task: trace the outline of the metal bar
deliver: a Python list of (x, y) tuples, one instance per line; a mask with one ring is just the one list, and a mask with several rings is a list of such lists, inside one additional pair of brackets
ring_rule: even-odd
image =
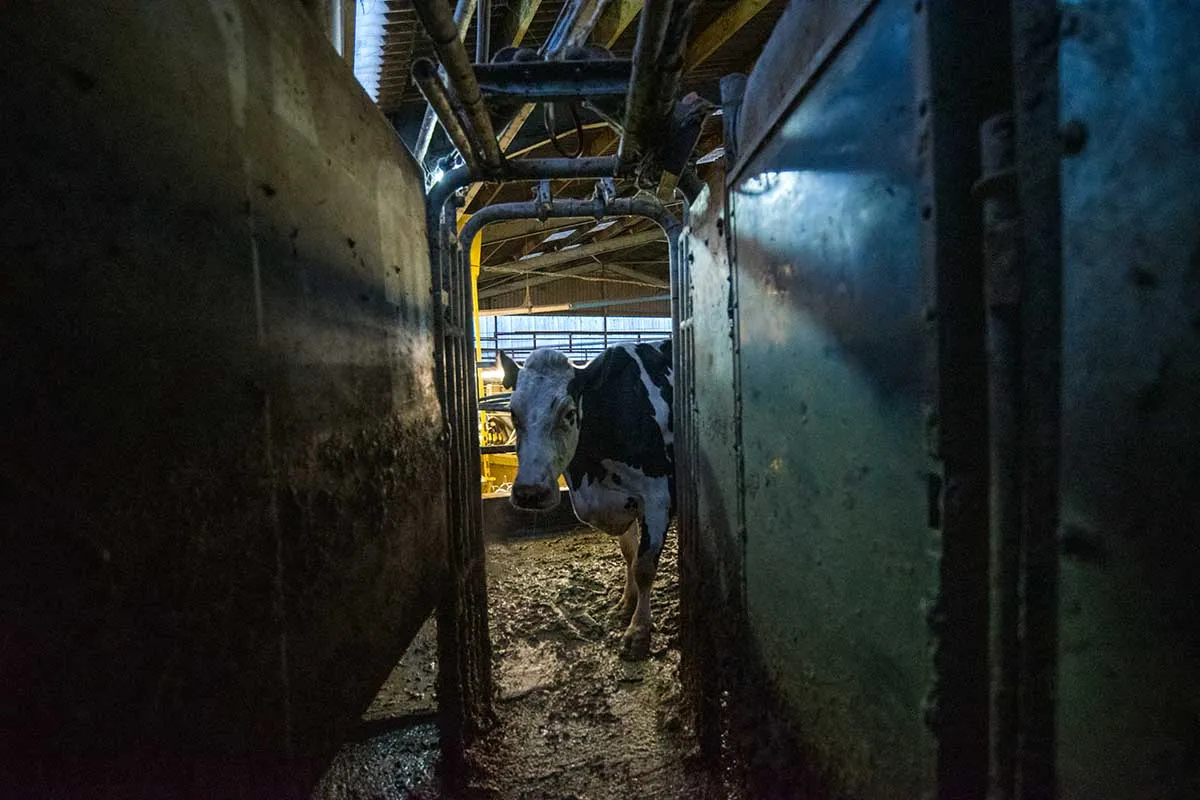
[[(503, 129), (497, 139), (501, 153), (506, 152), (518, 136), (535, 109), (535, 103), (526, 103)], [(577, 13), (568, 15), (560, 15), (555, 28), (551, 33), (551, 37), (555, 36), (561, 26), (565, 26), (569, 29), (572, 25), (576, 26), (575, 33), (582, 35), (585, 41), (594, 25), (598, 24), (601, 15), (581, 15)], [(554, 60), (561, 51), (561, 44), (554, 47), (544, 47), (542, 53), (545, 60)], [(468, 191), (466, 201), (468, 206), (477, 192), (477, 188)], [(569, 30), (567, 35), (563, 37), (562, 42), (572, 36)]]
[(645, 141), (647, 128), (653, 115), (657, 100), (654, 93), (658, 84), (656, 72), (658, 57), (662, 49), (671, 17), (672, 0), (648, 0), (642, 10), (633, 57), (633, 66), (626, 103), (625, 132), (619, 145), (618, 156), (622, 163), (631, 164), (639, 157)]
[(981, 158), (983, 173), (976, 192), (983, 195), (985, 272), (985, 294), (987, 302), (988, 422), (990, 448), (991, 610), (991, 702), (990, 706), (991, 756), (989, 797), (1008, 800), (1015, 796), (1015, 762), (1018, 722), (1021, 514), (1019, 433), (1020, 373), (1016, 237), (1019, 227), (1013, 176), (1014, 136), (1011, 114), (1005, 113), (991, 119), (981, 127)]
[(479, 64), (486, 64), (490, 59), (491, 4), (491, 0), (477, 0), (476, 41), (475, 62)]
[(1062, 230), (1059, 43), (1061, 5), (1053, 0), (1028, 0), (1012, 4), (1013, 71), (1018, 203), (1023, 218), (1019, 242), (1021, 293), (1021, 439), (1022, 639), (1016, 796), (1022, 798), (1056, 797), (1058, 732), (1056, 714), (1059, 635), (1059, 522), (1061, 469), (1062, 305), (1063, 301)]
[(676, 0), (672, 9), (664, 43), (658, 57), (655, 72), (657, 87), (654, 97), (656, 104), (647, 129), (653, 145), (659, 144), (654, 137), (662, 137), (664, 132), (669, 130), (668, 124), (674, 112), (676, 103), (679, 98), (687, 44), (696, 13), (700, 5), (700, 0)]
[(412, 73), (419, 90), (446, 131), (449, 138), (462, 156), (466, 165), (473, 170), (477, 170), (479, 166), (476, 155), (459, 118), (455, 112), (445, 87), (438, 75), (438, 71), (433, 62), (426, 58), (419, 58), (413, 62)]
[(588, 0), (569, 0), (562, 7), (558, 18), (553, 28), (538, 52), (545, 60), (550, 60), (556, 57), (565, 47), (571, 30), (582, 16), (582, 12)]
[(456, 24), (447, 7), (441, 0), (414, 0), (413, 5), (433, 43), (441, 61), (447, 72), (448, 81), (464, 110), (471, 128), (469, 135), (477, 156), (486, 170), (498, 170), (503, 160), (491, 121), (463, 43), (459, 37)]
[[(436, 119), (433, 109), (431, 107), (426, 109), (414, 149), (414, 156), (419, 164), (423, 164), (431, 141)], [(458, 0), (454, 14), (454, 18), (460, 40), (464, 38), (469, 27), (470, 21), (476, 7), (476, 0)], [(439, 66), (439, 75), (445, 81), (445, 70)]]
[(582, 61), (512, 62), (501, 64), (475, 65), (475, 74), (483, 94), (547, 101), (581, 100), (590, 97), (626, 94), (632, 66), (628, 60), (597, 59)]
[[(560, 199), (554, 200), (547, 204), (532, 202), (498, 204), (486, 207), (473, 215), (463, 227), (460, 233), (460, 241), (464, 247), (469, 247), (480, 230), (486, 225), (496, 221), (518, 219), (571, 218), (637, 216), (649, 218), (663, 225), (667, 212), (659, 201), (640, 198), (620, 198), (603, 205), (596, 200)], [(527, 264), (537, 259), (527, 259), (523, 264)], [(575, 248), (566, 252), (570, 253), (583, 248)]]

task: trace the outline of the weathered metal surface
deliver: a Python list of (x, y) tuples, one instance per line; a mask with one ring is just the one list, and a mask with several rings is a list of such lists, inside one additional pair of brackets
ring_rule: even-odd
[(489, 170), (496, 170), (502, 165), (503, 154), (498, 144), (489, 113), (485, 105), (455, 19), (446, 5), (440, 0), (414, 0), (413, 7), (434, 44), (448, 80), (471, 126), (472, 144), (477, 156)]
[(202, 5), (168, 0), (145, 4), (6, 5), (0, 30), (0, 95), (6, 133), (0, 145), (0, 196), (0, 403), (0, 722), (4, 796), (300, 797), (432, 609), (445, 572), (441, 424), (433, 383), (430, 287), (419, 170), (300, 5), (237, 0)]
[(875, 0), (814, 0), (810, 2), (791, 2), (779, 18), (769, 40), (763, 48), (755, 69), (748, 79), (744, 93), (757, 99), (754, 104), (743, 106), (737, 124), (737, 145), (741, 160), (730, 169), (730, 178), (737, 178), (747, 162), (781, 122), (788, 109), (808, 91), (832, 57), (850, 39)]
[(989, 481), (983, 214), (975, 191), (980, 173), (979, 129), (986, 119), (1011, 105), (1009, 28), (1011, 11), (1007, 0), (980, 0), (970, 3), (914, 3), (914, 65), (916, 76), (917, 157), (921, 167), (920, 226), (926, 288), (923, 298), (933, 357), (928, 362), (931, 386), (929, 444), (939, 463), (930, 485), (939, 534), (937, 595), (926, 618), (933, 638), (933, 677), (925, 717), (937, 740), (937, 796), (943, 798), (983, 797), (987, 791), (989, 755), (989, 532), (988, 519)]
[(1018, 242), (1020, 291), (1020, 402), (1019, 480), (1021, 496), (1020, 640), (1015, 792), (1019, 798), (1051, 798), (1057, 795), (1056, 759), (1059, 556), (1057, 542), (1060, 513), (1060, 478), (1062, 322), (1061, 198), (1059, 193), (1058, 98), (1058, 4), (1052, 0), (1029, 0), (1012, 5), (1014, 116), (1017, 135), (1016, 156), (1018, 203), (1023, 218)]
[(1194, 54), (1200, 5), (1156, 0), (1141, 3), (1081, 2), (1063, 7), (1057, 83), (1060, 92), (1058, 120), (1065, 156), (1061, 163), (1062, 255), (1062, 490), (1060, 628), (1057, 698), (1057, 776), (1060, 797), (1200, 797), (1200, 694), (1200, 595), (1195, 586), (1200, 567), (1200, 267), (1200, 73)]
[(595, 96), (624, 95), (628, 88), (631, 69), (631, 61), (612, 59), (591, 60), (515, 62), (499, 64), (477, 64), (474, 68), (482, 92), (486, 95), (495, 95), (511, 98), (535, 99), (541, 102), (580, 100)]
[(458, 151), (468, 169), (479, 170), (479, 164), (465, 129), (454, 108), (447, 89), (432, 61), (428, 59), (422, 58), (414, 61), (412, 69), (414, 80), (429, 106), (430, 111), (435, 114), (450, 140)]
[[(746, 604), (751, 630), (761, 654), (821, 768), (855, 797), (916, 797), (935, 788), (936, 741), (923, 719), (924, 704), (935, 677), (925, 616), (938, 588), (937, 496), (927, 497), (936, 466), (928, 452), (925, 364), (934, 356), (926, 327), (918, 186), (911, 2), (879, 2), (835, 50), (828, 63), (803, 65), (780, 58), (748, 81), (745, 109), (763, 105), (754, 87), (775, 86), (801, 71), (816, 76), (759, 148), (747, 141), (749, 161), (730, 187), (737, 326), (733, 352), (740, 380)], [(712, 424), (728, 424), (728, 390), (713, 394), (721, 414)], [(706, 303), (712, 315), (720, 287), (708, 288)], [(728, 526), (729, 508), (708, 510)], [(715, 496), (724, 497), (732, 487), (718, 483)], [(710, 338), (711, 358), (720, 352)]]

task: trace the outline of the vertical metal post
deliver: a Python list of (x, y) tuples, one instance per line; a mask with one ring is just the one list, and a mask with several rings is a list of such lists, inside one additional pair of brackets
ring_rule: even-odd
[(1020, 329), (1018, 314), (1019, 290), (1016, 247), (1019, 222), (1013, 161), (1014, 135), (1012, 115), (1007, 113), (990, 118), (981, 128), (982, 177), (976, 191), (983, 199), (986, 310), (987, 320), (990, 461), (991, 572), (990, 715), (990, 756), (989, 799), (1009, 800), (1014, 794), (1016, 740), (1018, 728), (1019, 637), (1020, 497), (1019, 483)]
[(490, 58), (490, 35), (491, 13), (491, 0), (477, 0), (476, 27), (476, 40), (475, 63), (488, 63)]
[(1016, 176), (1022, 223), (1019, 240), (1021, 399), (1020, 417), (1021, 567), (1020, 739), (1018, 743), (1016, 797), (1026, 800), (1047, 800), (1057, 795), (1055, 699), (1058, 663), (1058, 541), (1061, 434), (1062, 292), (1062, 254), (1059, 113), (1059, 4), (1053, 0), (1026, 0), (1012, 4)]

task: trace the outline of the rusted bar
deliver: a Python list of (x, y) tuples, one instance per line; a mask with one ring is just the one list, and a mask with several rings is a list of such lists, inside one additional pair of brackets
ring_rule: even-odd
[(446, 131), (448, 136), (461, 155), (470, 170), (477, 170), (479, 166), (473, 147), (451, 103), (446, 88), (437, 74), (437, 69), (433, 62), (426, 58), (419, 58), (413, 62), (412, 69), (413, 78), (423, 96)]

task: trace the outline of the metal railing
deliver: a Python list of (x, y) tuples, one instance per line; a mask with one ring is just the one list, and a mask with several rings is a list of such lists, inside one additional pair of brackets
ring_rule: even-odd
[(482, 361), (487, 364), (494, 364), (497, 358), (496, 353), (499, 348), (520, 364), (535, 350), (546, 346), (563, 352), (572, 362), (583, 363), (599, 355), (611, 345), (627, 342), (652, 342), (664, 340), (670, 337), (670, 332), (665, 330), (576, 331), (553, 330), (549, 331), (501, 331), (481, 335)]

